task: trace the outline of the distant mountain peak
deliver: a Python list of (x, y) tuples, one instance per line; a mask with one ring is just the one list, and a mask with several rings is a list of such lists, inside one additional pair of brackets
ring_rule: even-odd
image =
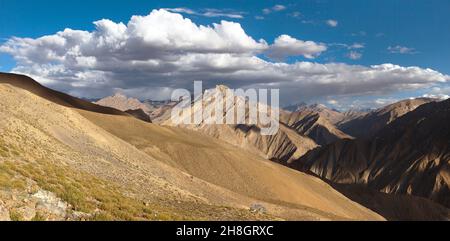
[(216, 90), (223, 91), (225, 91), (229, 89), (229, 87), (225, 85), (217, 85), (216, 88)]
[(128, 98), (124, 93), (120, 92), (117, 92), (111, 97), (115, 98), (128, 99)]
[(224, 96), (226, 96), (227, 92), (230, 88), (228, 86), (224, 85), (218, 85), (214, 88), (208, 89), (206, 89), (203, 94), (205, 96), (215, 95), (216, 93), (220, 93)]
[(150, 112), (149, 107), (145, 104), (135, 98), (131, 98), (127, 97), (124, 93), (120, 92), (116, 92), (114, 95), (106, 97), (96, 102), (95, 103), (99, 105), (110, 107), (123, 111), (134, 110), (142, 109), (145, 113), (149, 114)]
[(339, 127), (341, 130), (355, 137), (368, 137), (373, 135), (387, 125), (392, 122), (406, 114), (413, 111), (421, 105), (436, 101), (436, 99), (428, 98), (415, 98), (413, 99), (408, 99), (399, 101), (385, 106), (371, 111), (364, 115), (363, 115), (341, 124)]
[(282, 109), (284, 109), (291, 112), (295, 112), (302, 108), (306, 107), (309, 105), (305, 102), (299, 102), (301, 103), (290, 105), (291, 106), (287, 106)]
[(319, 103), (316, 103), (311, 105), (308, 107), (313, 108), (318, 108), (322, 109), (327, 108), (328, 110), (328, 107), (324, 105)]

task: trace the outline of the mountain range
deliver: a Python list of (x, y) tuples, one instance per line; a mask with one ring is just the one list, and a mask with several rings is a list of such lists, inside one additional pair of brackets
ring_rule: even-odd
[[(383, 108), (384, 112), (377, 111), (367, 115), (371, 124), (373, 115), (382, 112), (380, 125), (384, 125), (379, 131), (366, 137), (353, 140), (341, 140), (310, 152), (293, 163), (294, 168), (313, 172), (323, 178), (336, 183), (357, 184), (363, 184), (369, 187), (387, 193), (406, 194), (428, 198), (450, 208), (450, 194), (449, 190), (450, 182), (450, 129), (448, 124), (450, 120), (450, 100), (438, 102), (420, 99), (413, 101), (405, 101)], [(404, 107), (412, 110), (406, 113)], [(419, 106), (414, 104), (418, 102), (423, 104)], [(372, 131), (380, 127), (375, 125)], [(391, 116), (387, 122), (386, 116)], [(396, 110), (386, 112), (384, 110)]]
[(44, 87), (26, 76), (10, 74), (0, 74), (0, 188), (0, 217), (5, 220), (202, 220), (384, 220), (382, 216), (351, 200), (320, 179), (272, 162), (222, 141), (199, 132), (177, 127), (163, 126), (146, 122), (122, 111), (90, 103)]
[(368, 137), (373, 135), (384, 127), (398, 118), (414, 110), (418, 107), (424, 104), (431, 102), (436, 101), (436, 99), (428, 98), (418, 98), (414, 99), (410, 99), (397, 102), (375, 110), (363, 115), (356, 116), (356, 117), (341, 123), (339, 123), (339, 128), (346, 133), (352, 136), (357, 137)]
[[(0, 219), (93, 220), (388, 220), (446, 220), (450, 218), (450, 153), (450, 130), (448, 125), (450, 117), (450, 102), (424, 98), (405, 100), (375, 110), (339, 112), (318, 104), (293, 106), (286, 110), (280, 110), (280, 129), (275, 135), (267, 136), (261, 134), (262, 124), (212, 125), (203, 122), (195, 125), (175, 124), (170, 120), (171, 111), (177, 102), (142, 101), (119, 94), (92, 103), (45, 87), (27, 76), (0, 73)], [(224, 85), (205, 92), (207, 97), (226, 90)]]

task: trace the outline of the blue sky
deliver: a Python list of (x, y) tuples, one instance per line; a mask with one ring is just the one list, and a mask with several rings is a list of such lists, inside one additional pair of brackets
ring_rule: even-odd
[[(121, 1), (102, 0), (90, 1), (59, 1), (55, 0), (25, 1), (0, 0), (0, 45), (12, 37), (29, 38), (38, 38), (45, 35), (52, 35), (67, 28), (89, 31), (96, 31), (93, 22), (102, 19), (109, 19), (116, 23), (120, 22), (127, 23), (132, 15), (147, 15), (154, 9), (169, 8), (189, 19), (197, 25), (210, 25), (225, 20), (239, 23), (246, 34), (255, 40), (264, 39), (270, 46), (279, 35), (286, 35), (299, 40), (327, 45), (327, 50), (321, 52), (314, 58), (307, 58), (303, 55), (294, 55), (281, 59), (274, 60), (263, 53), (256, 54), (260, 59), (271, 62), (282, 62), (290, 64), (300, 61), (324, 64), (331, 63), (344, 63), (351, 66), (356, 65), (368, 66), (389, 63), (405, 67), (418, 65), (421, 69), (430, 68), (444, 75), (450, 74), (450, 1), (388, 0), (381, 1), (369, 0), (362, 1), (358, 0), (339, 1), (325, 0), (285, 1), (246, 1), (242, 0), (212, 1), (145, 1), (141, 0)], [(414, 95), (426, 94), (423, 88), (408, 90), (397, 89), (390, 92), (375, 90), (336, 94), (324, 94), (314, 98), (310, 96), (309, 100), (323, 100), (338, 97), (342, 99), (374, 93), (374, 98), (386, 97), (396, 99)], [(17, 67), (14, 54), (3, 51), (0, 55), (0, 71), (10, 71)], [(440, 81), (437, 86), (442, 89), (447, 88), (447, 84)], [(428, 91), (436, 90), (436, 86), (426, 86)], [(209, 12), (220, 16), (206, 16)], [(67, 91), (63, 85), (54, 85)], [(231, 85), (240, 85), (230, 80)], [(151, 86), (164, 87), (160, 84)], [(256, 86), (261, 83), (251, 83)], [(72, 93), (84, 94), (76, 91)]]

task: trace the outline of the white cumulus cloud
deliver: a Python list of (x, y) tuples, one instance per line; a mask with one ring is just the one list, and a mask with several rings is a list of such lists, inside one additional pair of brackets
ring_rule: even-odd
[[(134, 93), (139, 96), (162, 98), (160, 92), (167, 96), (171, 89), (182, 88), (191, 88), (193, 80), (203, 80), (205, 88), (213, 87), (217, 84), (226, 84), (233, 88), (240, 87), (259, 87), (280, 88), (282, 101), (288, 103), (320, 97), (381, 94), (394, 91), (430, 88), (439, 83), (445, 83), (450, 77), (435, 70), (411, 66), (407, 67), (391, 64), (384, 64), (369, 66), (352, 65), (340, 63), (330, 63), (324, 64), (305, 61), (286, 63), (279, 60), (288, 56), (303, 56), (311, 59), (326, 50), (326, 45), (311, 41), (303, 41), (287, 35), (281, 35), (270, 45), (264, 40), (256, 40), (247, 34), (239, 23), (226, 21), (206, 26), (197, 24), (179, 14), (164, 10), (155, 10), (145, 16), (132, 16), (128, 23), (118, 23), (105, 19), (94, 22), (96, 30), (90, 31), (68, 29), (49, 35), (37, 38), (11, 38), (0, 46), (0, 51), (7, 53), (14, 57), (17, 63), (14, 72), (30, 75), (50, 87), (82, 97), (103, 97), (120, 89), (127, 93)], [(265, 60), (261, 55), (267, 55), (278, 60), (273, 62)]]
[(338, 25), (338, 21), (336, 20), (330, 19), (326, 21), (326, 24), (330, 26), (331, 27), (337, 27)]
[(450, 86), (441, 86), (439, 87), (433, 87), (429, 92), (429, 93), (424, 94), (423, 97), (433, 98), (442, 99), (446, 99), (450, 98)]
[(317, 43), (310, 41), (304, 41), (296, 39), (288, 35), (280, 35), (275, 41), (273, 45), (271, 45), (267, 55), (271, 58), (280, 60), (285, 58), (289, 56), (303, 56), (307, 58), (311, 59), (317, 56), (321, 53), (327, 50), (326, 44)]

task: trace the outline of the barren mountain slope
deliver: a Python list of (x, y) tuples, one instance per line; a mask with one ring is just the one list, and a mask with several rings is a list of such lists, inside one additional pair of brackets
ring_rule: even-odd
[[(36, 190), (51, 191), (69, 205), (66, 211), (72, 215), (57, 216), (61, 219), (85, 217), (102, 219), (106, 217), (116, 219), (142, 218), (147, 219), (259, 219), (268, 217), (247, 212), (248, 207), (256, 202), (266, 206), (268, 214), (277, 217), (292, 219), (379, 219), (379, 216), (344, 197), (322, 181), (259, 158), (244, 152), (237, 152), (235, 148), (219, 141), (191, 131), (156, 126), (127, 116), (109, 115), (59, 106), (25, 91), (4, 84), (0, 86), (1, 142), (1, 176), (10, 177), (2, 180), (2, 194), (7, 196), (16, 191), (20, 196), (37, 194)], [(17, 203), (10, 199), (6, 199), (6, 208), (17, 208), (22, 212), (24, 207), (16, 207)], [(9, 181), (17, 179), (17, 183)]]
[[(346, 134), (338, 129), (332, 124), (328, 118), (332, 118), (328, 114), (324, 114), (329, 112), (318, 112), (312, 109), (305, 109), (298, 112), (285, 112), (280, 115), (280, 122), (281, 122), (298, 132), (299, 134), (307, 136), (313, 140), (320, 145), (325, 145), (341, 139), (352, 139), (352, 137)], [(331, 120), (337, 121), (335, 115)]]
[(388, 194), (368, 188), (366, 186), (358, 184), (355, 185), (351, 184), (333, 184), (332, 186), (351, 199), (378, 213), (390, 221), (435, 221), (439, 220), (446, 221), (450, 220), (450, 209), (426, 198), (419, 197), (405, 194)]
[(327, 184), (317, 179), (242, 151), (238, 150), (233, 146), (216, 139), (197, 132), (173, 127), (163, 127), (152, 125), (130, 118), (115, 116), (108, 118), (96, 113), (82, 111), (83, 115), (88, 119), (143, 151), (150, 156), (208, 182), (235, 192), (266, 202), (299, 209), (314, 210), (322, 215), (327, 215), (326, 211), (334, 215), (359, 212), (357, 207), (343, 203), (340, 194), (331, 189)]
[[(243, 209), (253, 201), (198, 179), (193, 179), (187, 174), (155, 160), (139, 150), (88, 121), (74, 110), (54, 104), (31, 94), (2, 84), (0, 88), (1, 108), (0, 112), (1, 154), (1, 186), (2, 199), (10, 210), (20, 212), (24, 215), (40, 208), (36, 206), (21, 206), (15, 199), (31, 194), (35, 195), (40, 191), (53, 193), (69, 205), (63, 214), (55, 217), (55, 219), (76, 219), (80, 216), (90, 219), (201, 219), (259, 219), (258, 215), (254, 215)], [(8, 177), (12, 177), (17, 180), (11, 184)], [(229, 206), (224, 209), (218, 206)]]
[(121, 93), (116, 93), (115, 95), (104, 98), (94, 103), (102, 106), (114, 108), (123, 111), (132, 110), (136, 110), (140, 109), (144, 111), (146, 114), (150, 113), (150, 110), (147, 105), (144, 104), (137, 99), (133, 98), (129, 98), (123, 94)]
[(131, 110), (126, 110), (125, 112), (131, 115), (136, 118), (146, 122), (152, 123), (150, 116), (141, 109), (132, 110), (130, 109)]
[(415, 109), (421, 105), (434, 101), (436, 99), (426, 98), (419, 98), (415, 99), (412, 99), (400, 101), (390, 105), (380, 108), (365, 115), (359, 117), (352, 120), (341, 123), (338, 125), (339, 129), (348, 134), (355, 137), (369, 137), (373, 135), (387, 125), (396, 119)]
[[(282, 163), (286, 163), (299, 157), (308, 151), (316, 147), (316, 143), (308, 137), (299, 134), (287, 127), (281, 124), (278, 132), (273, 135), (261, 135), (261, 128), (265, 127), (258, 121), (258, 124), (218, 125), (214, 124), (208, 124), (203, 121), (199, 125), (189, 124), (180, 124), (176, 126), (198, 131), (221, 140), (267, 159)], [(216, 89), (207, 90), (204, 95), (204, 103), (205, 109), (209, 102), (210, 98), (214, 99), (215, 93), (220, 92), (225, 96), (225, 92), (228, 88), (224, 86), (217, 86)], [(236, 104), (228, 109), (224, 108), (224, 116), (234, 113)], [(163, 124), (171, 126), (175, 126), (170, 118)], [(200, 111), (195, 105), (191, 114), (194, 115)], [(246, 118), (248, 124), (249, 114), (247, 105)], [(234, 98), (243, 98), (237, 96)], [(186, 108), (192, 108), (190, 106)]]
[(338, 122), (332, 123), (339, 128), (339, 126), (341, 126), (348, 122), (362, 117), (366, 115), (371, 111), (369, 110), (351, 109), (341, 113), (343, 114), (343, 115), (341, 119)]
[(172, 108), (177, 105), (177, 102), (169, 101), (155, 101), (147, 100), (143, 102), (143, 103), (147, 105), (150, 110), (150, 116), (153, 122), (158, 124), (167, 121), (170, 117)]
[(102, 113), (116, 115), (129, 115), (125, 113), (112, 108), (100, 106), (78, 98), (45, 87), (41, 85), (32, 79), (26, 76), (22, 75), (13, 74), (5, 73), (0, 73), (0, 83), (10, 84), (19, 88), (27, 90), (41, 97), (50, 101), (64, 106), (69, 107)]
[[(158, 102), (154, 101), (146, 101), (142, 102), (137, 99), (133, 98), (129, 98), (121, 93), (116, 93), (115, 95), (103, 98), (94, 103), (102, 106), (114, 108), (123, 111), (131, 113), (135, 113), (135, 111), (141, 110), (155, 123), (160, 123), (170, 118), (170, 110), (176, 103), (168, 101), (163, 102), (163, 101)], [(141, 117), (137, 119), (142, 119)]]
[(340, 122), (344, 119), (346, 118), (344, 113), (342, 113), (333, 109), (331, 109), (321, 104), (312, 104), (314, 105), (304, 106), (298, 109), (296, 112), (303, 112), (316, 113), (318, 114), (329, 122), (334, 125)]
[(312, 151), (292, 164), (298, 169), (310, 171), (322, 177), (337, 183), (363, 183), (374, 189), (388, 193), (409, 194), (429, 198), (450, 208), (450, 125), (450, 100), (440, 102), (433, 102), (425, 104), (397, 119), (369, 139), (343, 140), (322, 148)]
[(301, 104), (289, 106), (283, 109), (289, 112), (303, 112), (314, 113), (318, 114), (329, 121), (330, 123), (335, 124), (341, 121), (345, 118), (345, 114), (335, 110), (329, 108), (321, 104), (315, 104), (309, 105), (305, 103), (299, 103)]

